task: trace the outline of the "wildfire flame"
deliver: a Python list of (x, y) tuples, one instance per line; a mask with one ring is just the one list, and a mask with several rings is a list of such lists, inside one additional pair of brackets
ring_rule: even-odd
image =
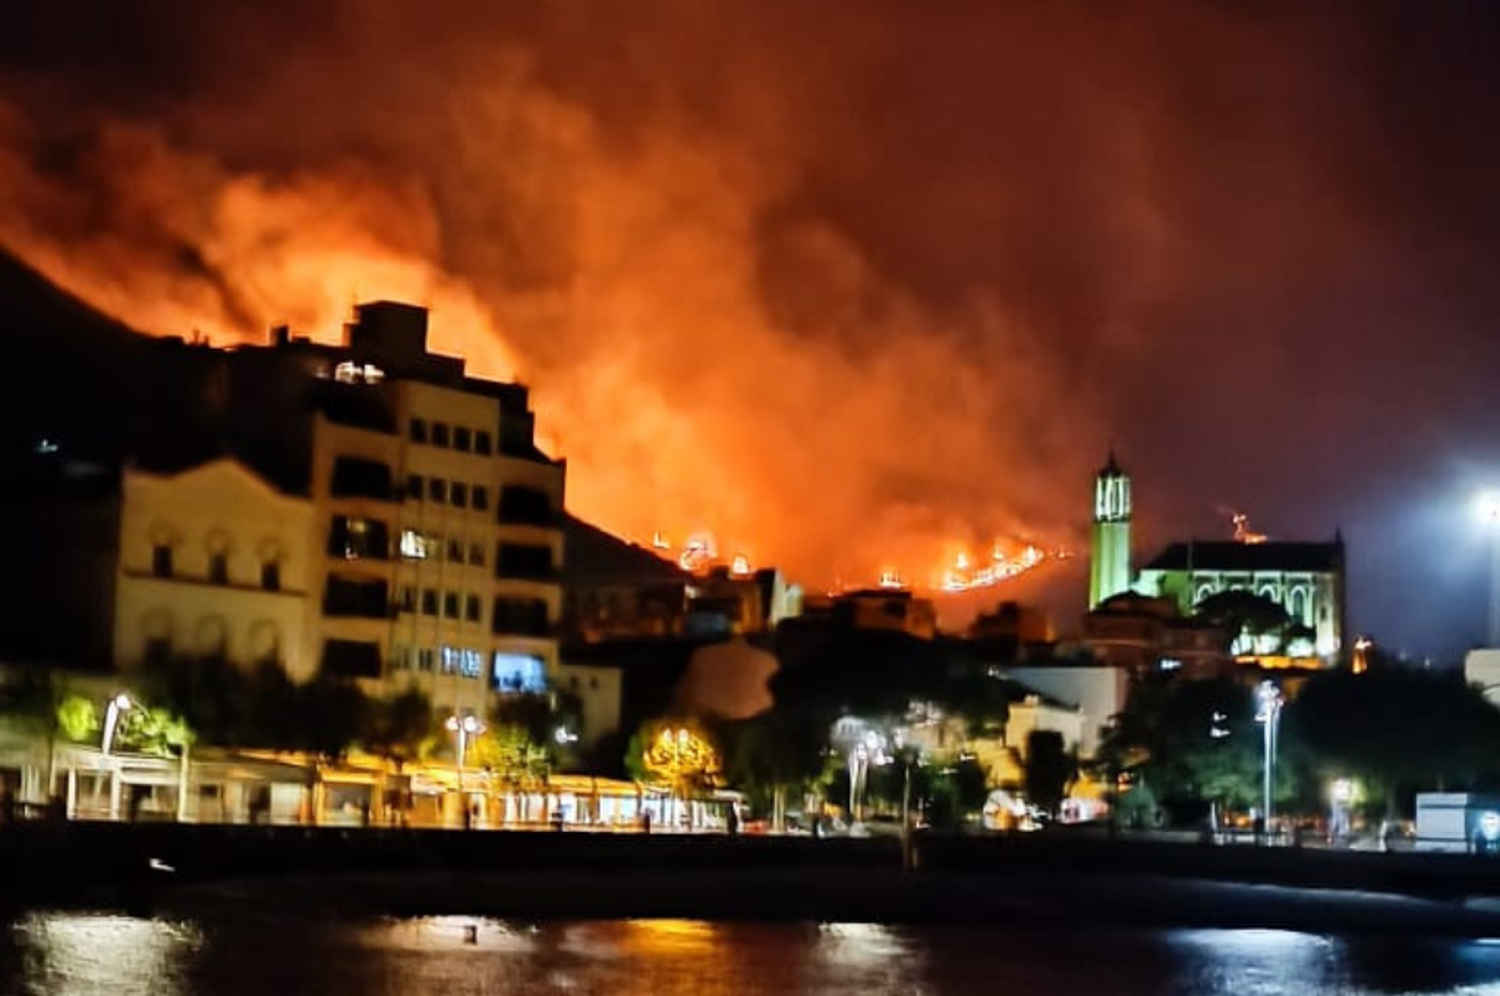
[(945, 592), (960, 592), (997, 585), (1034, 569), (1049, 560), (1066, 558), (1067, 552), (1062, 550), (1048, 551), (1028, 542), (1014, 555), (1008, 554), (1002, 544), (998, 542), (992, 548), (989, 563), (974, 570), (968, 551), (960, 550), (954, 557), (952, 566), (943, 571), (939, 587)]
[(1231, 519), (1234, 530), (1233, 537), (1235, 541), (1246, 544), (1258, 544), (1266, 542), (1268, 538), (1266, 534), (1255, 532), (1251, 530), (1248, 524), (1248, 517), (1246, 513), (1238, 511), (1231, 511)]

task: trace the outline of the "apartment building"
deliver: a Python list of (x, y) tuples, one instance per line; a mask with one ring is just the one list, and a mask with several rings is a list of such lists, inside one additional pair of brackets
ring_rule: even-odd
[(324, 674), (355, 678), (373, 692), (415, 685), (428, 693), (438, 711), (485, 713), (492, 695), (545, 689), (556, 676), (562, 597), (564, 464), (536, 449), (526, 387), (466, 376), (463, 360), (427, 352), (428, 312), (403, 303), (360, 304), (341, 344), (321, 344), (274, 328), (269, 345), (227, 353), (223, 389), (212, 414), (223, 427), (224, 446), (232, 455), (168, 473), (129, 472), (125, 475), (114, 627), (117, 661), (133, 664), (153, 653), (223, 653), (239, 663), (275, 656), (300, 680)]

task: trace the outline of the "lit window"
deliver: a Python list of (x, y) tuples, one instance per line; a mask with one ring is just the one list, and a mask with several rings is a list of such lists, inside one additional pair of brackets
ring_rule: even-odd
[(401, 557), (408, 559), (426, 559), (428, 555), (428, 539), (415, 529), (403, 529), (400, 539), (399, 548)]
[(444, 646), (441, 651), (442, 670), (444, 674), (450, 674), (458, 672), (462, 665), (462, 652), (457, 648)]
[(533, 656), (498, 651), (494, 653), (492, 669), (492, 683), (494, 688), (503, 693), (513, 694), (528, 693), (541, 693), (546, 691), (545, 665), (541, 659)]
[(461, 673), (467, 678), (478, 678), (482, 673), (482, 655), (478, 650), (466, 649), (462, 653)]

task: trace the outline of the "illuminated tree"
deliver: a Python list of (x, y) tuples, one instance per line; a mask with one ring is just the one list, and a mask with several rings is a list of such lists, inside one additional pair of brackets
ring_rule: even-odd
[(716, 750), (701, 729), (686, 721), (663, 721), (644, 728), (635, 742), (639, 750), (640, 769), (651, 780), (667, 785), (676, 799), (686, 801), (696, 789), (713, 787), (721, 769), (720, 760)]

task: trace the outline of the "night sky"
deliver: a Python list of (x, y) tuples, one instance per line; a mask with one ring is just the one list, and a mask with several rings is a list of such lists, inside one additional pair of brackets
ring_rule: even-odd
[(433, 305), (436, 346), (469, 353), (479, 371), (532, 383), (545, 441), (568, 458), (572, 509), (633, 539), (708, 527), (729, 547), (819, 584), (872, 579), (888, 563), (919, 579), (962, 544), (1015, 535), (1080, 547), (1090, 511), (1090, 478), (1112, 442), (1135, 479), (1141, 555), (1176, 537), (1227, 535), (1230, 506), (1277, 539), (1347, 537), (1354, 625), (1392, 648), (1449, 659), (1482, 637), (1488, 560), (1470, 505), (1475, 486), (1500, 479), (1494, 385), (1500, 380), (1500, 127), (1500, 8), (1492, 3), (862, 3), (362, 2), (14, 4), (0, 23), (0, 243), (93, 304), (149, 332), (249, 339), (278, 319), (330, 338), (356, 298), (399, 297)]

